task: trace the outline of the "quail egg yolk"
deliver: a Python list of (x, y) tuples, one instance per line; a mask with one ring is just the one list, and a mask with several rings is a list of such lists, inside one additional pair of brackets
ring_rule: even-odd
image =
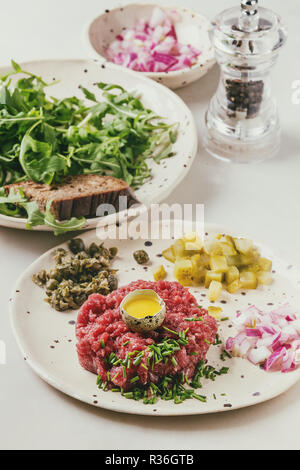
[(153, 316), (160, 312), (161, 308), (162, 308), (159, 302), (152, 298), (148, 296), (140, 296), (131, 300), (130, 300), (125, 304), (124, 309), (130, 316), (140, 319), (149, 316)]

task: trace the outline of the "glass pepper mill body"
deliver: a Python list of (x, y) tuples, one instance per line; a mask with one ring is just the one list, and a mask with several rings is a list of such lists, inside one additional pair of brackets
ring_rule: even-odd
[(242, 0), (241, 7), (229, 9), (221, 13), (215, 20), (211, 33), (211, 38), (216, 50), (216, 57), (221, 69), (221, 77), (217, 92), (211, 101), (206, 116), (206, 123), (204, 139), (204, 146), (212, 155), (223, 160), (241, 163), (257, 162), (270, 158), (276, 154), (280, 146), (280, 129), (276, 103), (272, 96), (269, 82), (270, 70), (276, 62), (280, 49), (285, 43), (287, 35), (279, 17), (273, 12), (264, 8), (258, 8), (258, 0)]

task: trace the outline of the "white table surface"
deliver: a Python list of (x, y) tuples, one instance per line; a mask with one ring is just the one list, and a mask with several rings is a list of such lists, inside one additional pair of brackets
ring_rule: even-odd
[[(12, 335), (9, 322), (8, 301), (16, 279), (31, 262), (61, 240), (47, 233), (29, 233), (0, 228), (0, 340), (5, 341), (7, 349), (7, 364), (0, 367), (0, 449), (7, 449), (241, 449), (299, 449), (300, 383), (280, 398), (255, 407), (223, 414), (180, 418), (160, 418), (138, 417), (110, 412), (79, 403), (58, 392), (39, 379), (24, 362)], [(293, 261), (299, 253), (300, 211), (299, 207), (300, 187), (300, 105), (292, 104), (292, 82), (300, 79), (299, 51), (300, 47), (299, 21), (300, 17), (300, 2), (293, 0), (263, 0), (263, 4), (276, 10), (283, 16), (289, 29), (289, 41), (280, 58), (280, 63), (273, 72), (273, 86), (279, 102), (283, 129), (282, 150), (277, 158), (264, 164), (245, 166), (233, 166), (211, 159), (200, 146), (199, 154), (188, 177), (174, 192), (167, 202), (205, 203), (207, 221), (221, 223), (241, 230), (284, 251)], [(102, 10), (120, 4), (111, 0), (0, 0), (1, 19), (0, 40), (0, 66), (9, 64), (11, 57), (20, 62), (29, 60), (53, 58), (80, 58), (88, 55), (82, 40), (83, 25)], [(179, 91), (179, 94), (192, 109), (200, 132), (209, 97), (215, 92), (218, 79), (217, 67), (199, 82)], [(199, 10), (211, 18), (224, 8), (236, 4), (238, 0), (215, 0), (211, 1), (185, 0), (184, 5)], [(174, 0), (168, 3), (184, 3)]]

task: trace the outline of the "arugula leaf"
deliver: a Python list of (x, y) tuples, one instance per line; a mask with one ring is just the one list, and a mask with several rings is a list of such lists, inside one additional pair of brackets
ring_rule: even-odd
[(44, 219), (44, 223), (53, 229), (55, 235), (59, 235), (69, 231), (74, 231), (82, 229), (86, 222), (86, 220), (84, 217), (78, 218), (73, 217), (69, 221), (63, 222), (58, 222), (55, 218), (51, 211), (51, 207), (52, 201), (48, 201), (45, 215)]

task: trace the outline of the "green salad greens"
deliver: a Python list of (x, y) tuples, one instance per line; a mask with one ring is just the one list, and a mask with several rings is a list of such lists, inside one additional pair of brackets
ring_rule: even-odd
[(15, 191), (12, 188), (7, 196), (5, 193), (4, 188), (0, 188), (0, 213), (7, 216), (14, 217), (22, 217), (23, 214), (27, 218), (26, 227), (29, 230), (36, 226), (41, 226), (45, 225), (50, 227), (56, 236), (70, 231), (74, 231), (82, 229), (86, 222), (85, 217), (77, 218), (74, 217), (65, 222), (58, 222), (55, 218), (51, 211), (51, 201), (48, 201), (45, 213), (41, 212), (36, 201), (28, 201), (21, 188)]
[[(86, 174), (110, 175), (125, 180), (134, 190), (152, 175), (146, 159), (151, 158), (158, 162), (173, 155), (173, 145), (176, 140), (177, 125), (167, 123), (150, 109), (145, 108), (138, 96), (127, 91), (117, 84), (95, 83), (94, 87), (103, 93), (99, 101), (94, 93), (81, 86), (83, 100), (74, 97), (60, 99), (50, 96), (49, 89), (58, 82), (47, 83), (40, 77), (25, 71), (16, 63), (12, 61), (13, 70), (0, 78), (0, 187), (13, 183), (31, 180), (49, 185), (61, 182), (66, 176)], [(41, 223), (50, 225), (56, 223), (61, 231), (73, 230), (84, 221), (75, 219), (68, 224), (59, 224), (52, 219), (49, 204), (45, 215), (38, 211), (37, 204), (29, 202), (21, 192), (11, 192), (8, 197), (1, 188), (0, 201), (0, 213), (14, 217), (28, 217), (28, 227), (32, 227)], [(19, 74), (18, 80), (12, 83), (12, 77)]]

